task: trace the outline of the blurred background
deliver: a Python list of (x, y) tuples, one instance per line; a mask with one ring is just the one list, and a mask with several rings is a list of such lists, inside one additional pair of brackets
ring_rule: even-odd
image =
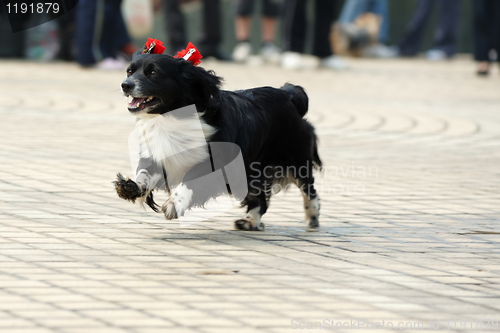
[[(349, 68), (344, 59), (351, 57), (390, 58), (401, 57), (424, 57), (430, 61), (448, 60), (460, 54), (472, 54), (478, 62), (477, 75), (487, 75), (490, 69), (489, 62), (497, 59), (496, 52), (500, 43), (500, 3), (493, 0), (279, 0), (81, 0), (73, 10), (57, 19), (17, 33), (12, 33), (4, 8), (0, 16), (0, 58), (25, 58), (44, 61), (54, 60), (77, 61), (81, 66), (103, 69), (123, 69), (135, 50), (142, 48), (147, 36), (162, 40), (167, 47), (166, 53), (172, 54), (181, 49), (190, 41), (200, 48), (202, 55), (224, 61), (233, 61), (254, 65), (266, 62), (291, 69), (309, 68), (318, 66), (340, 70)], [(51, 14), (33, 15), (27, 19), (26, 26), (31, 25)]]

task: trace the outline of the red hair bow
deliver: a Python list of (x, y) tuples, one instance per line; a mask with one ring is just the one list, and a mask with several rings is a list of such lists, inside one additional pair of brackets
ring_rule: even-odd
[(162, 54), (165, 50), (165, 48), (162, 41), (156, 39), (148, 38), (148, 42), (145, 45), (145, 47), (142, 53), (145, 54)]
[(186, 49), (183, 50), (178, 52), (176, 56), (173, 57), (176, 58), (182, 58), (185, 60), (192, 62), (195, 67), (201, 63), (200, 59), (203, 58), (201, 54), (198, 50), (191, 42), (189, 42)]

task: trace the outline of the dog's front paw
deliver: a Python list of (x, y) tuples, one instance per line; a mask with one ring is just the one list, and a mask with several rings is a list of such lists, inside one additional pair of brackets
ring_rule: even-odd
[(252, 231), (262, 231), (266, 228), (263, 222), (257, 221), (254, 218), (246, 216), (247, 217), (241, 218), (239, 219), (234, 222), (235, 228), (239, 230)]
[(190, 207), (193, 191), (187, 187), (184, 183), (180, 183), (176, 188), (167, 201), (163, 204), (162, 209), (165, 215), (166, 219), (170, 220), (178, 218), (179, 216), (183, 216), (186, 211)]
[(135, 182), (128, 178), (126, 180), (119, 172), (117, 175), (117, 180), (113, 182), (117, 193), (120, 198), (130, 201), (134, 203), (137, 198), (142, 196), (143, 194), (139, 187)]
[(166, 219), (168, 220), (177, 219), (178, 217), (175, 207), (175, 205), (172, 199), (172, 197), (171, 197), (162, 205), (161, 209), (164, 214)]

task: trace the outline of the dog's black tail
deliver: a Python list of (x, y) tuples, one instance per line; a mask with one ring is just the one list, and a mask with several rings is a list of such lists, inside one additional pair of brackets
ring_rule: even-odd
[(302, 118), (308, 112), (308, 97), (304, 89), (300, 86), (295, 85), (287, 83), (279, 89), (286, 91), (290, 96), (292, 102)]

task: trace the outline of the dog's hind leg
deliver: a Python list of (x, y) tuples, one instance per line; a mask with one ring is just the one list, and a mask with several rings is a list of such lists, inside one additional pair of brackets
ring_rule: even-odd
[(310, 189), (315, 192), (312, 194), (302, 190), (303, 199), (304, 203), (305, 217), (305, 221), (308, 227), (315, 228), (319, 227), (319, 220), (320, 202), (319, 197), (316, 192), (312, 184), (311, 185)]
[(305, 222), (309, 228), (315, 228), (319, 227), (319, 222), (320, 202), (319, 197), (314, 186), (314, 178), (312, 174), (312, 166), (309, 173), (307, 177), (301, 177), (297, 180), (297, 184), (300, 189), (302, 193), (304, 206), (305, 216)]

